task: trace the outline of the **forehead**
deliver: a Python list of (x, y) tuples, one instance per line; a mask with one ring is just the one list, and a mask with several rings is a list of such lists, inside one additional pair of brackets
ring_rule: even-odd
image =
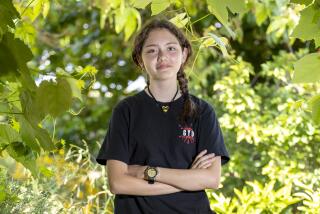
[(174, 43), (179, 44), (179, 42), (175, 35), (173, 34), (168, 30), (163, 28), (158, 28), (160, 29), (155, 29), (150, 32), (144, 44), (144, 47), (150, 45), (164, 45), (168, 43)]

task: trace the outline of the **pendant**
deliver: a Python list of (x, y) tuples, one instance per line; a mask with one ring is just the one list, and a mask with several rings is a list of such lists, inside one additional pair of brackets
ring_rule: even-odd
[(162, 108), (163, 112), (167, 112), (169, 108), (169, 106), (162, 106)]

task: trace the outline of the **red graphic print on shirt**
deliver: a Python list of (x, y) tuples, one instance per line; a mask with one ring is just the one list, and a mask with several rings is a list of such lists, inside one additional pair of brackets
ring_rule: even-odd
[(179, 124), (179, 126), (181, 130), (181, 135), (179, 136), (178, 137), (182, 139), (184, 143), (190, 144), (191, 143), (195, 143), (194, 132), (191, 125), (193, 124), (189, 125), (191, 126), (186, 126), (184, 127)]

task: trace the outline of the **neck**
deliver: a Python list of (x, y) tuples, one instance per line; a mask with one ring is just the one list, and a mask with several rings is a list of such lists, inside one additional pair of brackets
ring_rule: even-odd
[[(177, 80), (171, 81), (163, 81), (159, 82), (155, 81), (153, 82), (151, 79), (150, 83), (149, 88), (151, 92), (157, 101), (162, 102), (170, 102), (174, 96), (177, 90), (177, 86), (178, 85)], [(182, 95), (180, 89), (178, 89), (179, 90), (175, 98), (175, 100), (179, 98)], [(148, 92), (147, 88), (144, 90), (151, 96)]]

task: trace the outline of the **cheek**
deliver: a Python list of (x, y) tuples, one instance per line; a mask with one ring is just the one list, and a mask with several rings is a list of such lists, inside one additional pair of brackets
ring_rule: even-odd
[(170, 53), (169, 56), (171, 61), (177, 62), (177, 63), (182, 61), (182, 55), (179, 53), (175, 53), (177, 52), (173, 53)]

